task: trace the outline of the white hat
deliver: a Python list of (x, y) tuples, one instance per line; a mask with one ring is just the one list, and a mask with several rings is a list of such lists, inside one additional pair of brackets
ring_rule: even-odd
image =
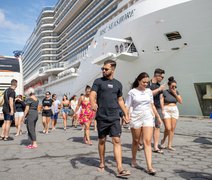
[(27, 91), (26, 93), (29, 97), (30, 95), (35, 93), (35, 90), (34, 89), (30, 87)]

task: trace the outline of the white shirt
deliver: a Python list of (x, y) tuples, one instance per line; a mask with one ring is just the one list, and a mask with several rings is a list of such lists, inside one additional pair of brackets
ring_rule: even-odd
[(58, 113), (59, 111), (58, 112), (58, 107), (60, 103), (60, 101), (59, 100), (55, 100), (53, 103), (52, 108), (53, 113)]
[(151, 104), (154, 103), (153, 99), (153, 95), (151, 90), (148, 88), (147, 88), (143, 91), (139, 90), (135, 88), (133, 89), (131, 89), (128, 93), (128, 95), (126, 99), (126, 103), (125, 103), (127, 107), (131, 109), (131, 113), (135, 113), (137, 114), (143, 112), (143, 111), (152, 109)]
[(71, 100), (70, 105), (71, 103), (71, 108), (75, 111), (76, 108), (78, 104), (78, 100), (74, 101), (76, 100)]

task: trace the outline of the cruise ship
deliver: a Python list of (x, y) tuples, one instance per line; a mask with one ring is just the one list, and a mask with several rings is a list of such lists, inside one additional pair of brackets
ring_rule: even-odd
[(115, 77), (122, 82), (123, 86), (124, 98), (130, 89), (132, 83), (139, 73), (145, 71), (152, 77), (155, 68), (161, 68), (165, 70), (165, 78), (163, 83), (166, 83), (169, 76), (173, 75), (177, 81), (178, 85), (178, 90), (183, 98), (183, 104), (179, 106), (181, 115), (198, 116), (208, 116), (212, 111), (212, 40), (211, 32), (212, 32), (211, 10), (212, 4), (212, 0), (58, 0), (57, 4), (53, 7), (48, 7), (44, 8), (38, 17), (36, 27), (27, 42), (23, 50), (24, 86), (26, 92), (29, 87), (34, 87), (38, 96), (42, 99), (46, 90), (58, 95), (60, 100), (65, 93), (69, 97), (75, 94), (78, 95), (83, 92), (86, 85), (92, 85), (94, 79), (101, 76), (101, 67), (104, 61), (108, 59), (113, 59), (117, 61), (117, 66)]

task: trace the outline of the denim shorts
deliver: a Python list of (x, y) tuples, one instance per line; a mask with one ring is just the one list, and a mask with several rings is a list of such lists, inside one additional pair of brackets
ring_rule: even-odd
[(14, 115), (6, 114), (4, 112), (4, 120), (7, 121), (14, 121)]
[(70, 111), (71, 110), (67, 108), (63, 108), (62, 111), (63, 114), (67, 114), (68, 115)]
[(51, 117), (52, 120), (57, 120), (58, 118), (58, 113), (54, 113)]

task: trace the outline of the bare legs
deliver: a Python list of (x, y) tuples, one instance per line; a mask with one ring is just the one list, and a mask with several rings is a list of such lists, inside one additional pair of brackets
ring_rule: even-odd
[[(122, 163), (122, 149), (121, 144), (120, 137), (112, 137), (113, 146), (115, 161), (116, 159), (117, 169), (118, 173), (122, 171), (123, 170)], [(100, 163), (99, 167), (102, 171), (105, 166), (105, 146), (106, 138), (101, 138), (103, 139), (99, 139), (98, 150), (99, 148)]]
[(85, 128), (84, 131), (84, 140), (86, 144), (92, 145), (92, 143), (90, 139), (90, 122), (86, 122), (88, 123), (84, 123)]
[(23, 121), (24, 117), (22, 116), (20, 117), (15, 117), (15, 125), (17, 129), (17, 132), (15, 136), (21, 135), (21, 131), (22, 133), (21, 128)]
[(49, 117), (43, 116), (42, 119), (43, 126), (44, 128), (43, 133), (48, 134), (49, 130), (49, 126), (51, 117)]
[(4, 123), (2, 125), (2, 129), (1, 138), (4, 138), (5, 136), (5, 127), (6, 125), (4, 120)]
[(45, 131), (46, 127), (46, 116), (42, 116), (42, 120), (43, 128), (43, 133), (47, 132)]
[(63, 118), (64, 130), (66, 130), (67, 126), (67, 119), (68, 115), (65, 113), (63, 113)]
[(8, 120), (4, 120), (4, 122), (2, 126), (2, 132), (1, 137), (8, 138), (9, 137), (9, 133), (11, 124), (12, 121)]
[(164, 135), (163, 139), (162, 139), (161, 143), (165, 144), (165, 142), (168, 135), (168, 144), (167, 148), (171, 150), (174, 150), (174, 148), (172, 148), (172, 144), (174, 135), (174, 133), (176, 126), (176, 121), (177, 123), (176, 119), (172, 118), (166, 118), (168, 119), (164, 119), (165, 128)]
[(103, 139), (99, 139), (98, 147), (100, 160), (100, 165), (99, 166), (100, 170), (104, 170), (105, 164), (105, 146), (106, 138), (101, 138)]
[(97, 131), (97, 123), (95, 119), (94, 120), (94, 131)]
[(148, 170), (152, 170), (153, 169), (152, 164), (152, 154), (151, 141), (153, 132), (153, 128), (151, 127), (143, 127), (143, 135), (144, 151), (146, 159), (147, 167)]
[(153, 127), (144, 127), (141, 129), (142, 128), (136, 129), (131, 129), (133, 141), (132, 144), (132, 166), (136, 166), (136, 159), (137, 149), (140, 139), (141, 133), (143, 137), (144, 151), (146, 159), (147, 167), (148, 170), (153, 170), (152, 163), (152, 155), (151, 142), (153, 131)]
[(123, 170), (122, 163), (122, 149), (121, 144), (120, 137), (112, 137), (113, 147), (115, 160), (116, 160), (117, 167), (117, 171), (120, 172)]
[(155, 126), (153, 134), (154, 144), (154, 149), (155, 151), (159, 149), (158, 147), (159, 143), (160, 133), (160, 128), (156, 128)]
[(141, 128), (137, 129), (131, 128), (132, 138), (132, 157), (131, 166), (133, 167), (137, 166), (136, 159), (137, 152), (139, 143), (141, 138), (142, 130)]
[(57, 120), (56, 119), (52, 119), (52, 130), (56, 130), (55, 129), (57, 123)]

